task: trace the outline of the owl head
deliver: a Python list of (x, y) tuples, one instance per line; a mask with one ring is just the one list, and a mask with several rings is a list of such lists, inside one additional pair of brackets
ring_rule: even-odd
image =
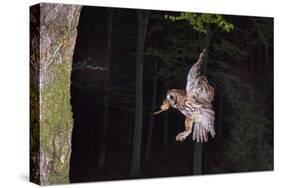
[(172, 89), (173, 90), (168, 90), (167, 94), (166, 95), (166, 100), (169, 104), (170, 105), (172, 106), (176, 104), (178, 94), (176, 90)]
[(183, 90), (171, 89), (170, 91), (169, 89), (166, 95), (166, 99), (164, 99), (163, 103), (160, 108), (161, 110), (158, 111), (153, 114), (158, 114), (169, 109), (170, 107), (175, 105), (180, 98), (180, 96), (184, 94), (184, 91)]

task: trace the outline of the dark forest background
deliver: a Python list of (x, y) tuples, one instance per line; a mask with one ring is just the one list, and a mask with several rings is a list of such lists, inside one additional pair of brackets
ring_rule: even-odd
[[(78, 33), (73, 60), (71, 83), (71, 99), (74, 121), (74, 126), (72, 138), (72, 150), (70, 168), (70, 182), (135, 178), (178, 176), (186, 175), (241, 172), (269, 170), (273, 170), (273, 18), (188, 13), (96, 7), (83, 6), (78, 27)], [(174, 109), (156, 116), (152, 113), (158, 109), (168, 89), (174, 88), (185, 89), (186, 77), (190, 67), (197, 59), (203, 48), (208, 49), (208, 57), (204, 71), (210, 83), (215, 89), (215, 99), (213, 103), (216, 114), (215, 126), (217, 135), (207, 143), (201, 144), (194, 143), (189, 136), (184, 142), (175, 142), (175, 136), (184, 129), (184, 116)]]

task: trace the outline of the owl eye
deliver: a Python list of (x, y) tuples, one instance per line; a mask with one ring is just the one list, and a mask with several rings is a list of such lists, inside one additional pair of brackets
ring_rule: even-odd
[(171, 95), (167, 96), (169, 97), (169, 99), (173, 100), (175, 98)]

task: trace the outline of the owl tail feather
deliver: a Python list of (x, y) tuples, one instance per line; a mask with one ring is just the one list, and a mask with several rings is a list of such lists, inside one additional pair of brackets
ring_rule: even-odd
[(203, 127), (198, 124), (200, 123), (195, 123), (193, 129), (193, 140), (197, 142), (198, 143), (208, 142), (208, 133)]

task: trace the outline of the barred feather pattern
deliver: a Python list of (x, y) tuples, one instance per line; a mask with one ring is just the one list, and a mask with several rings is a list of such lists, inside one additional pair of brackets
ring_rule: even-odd
[(178, 109), (181, 113), (187, 117), (191, 117), (193, 122), (193, 140), (199, 142), (208, 142), (208, 134), (209, 132), (213, 138), (215, 134), (214, 122), (215, 118), (215, 113), (213, 109), (212, 102), (214, 98), (214, 89), (208, 82), (206, 77), (202, 75), (201, 70), (203, 63), (204, 58), (206, 55), (206, 49), (200, 55), (198, 61), (193, 65), (188, 74), (187, 78), (186, 91), (182, 90), (174, 89), (167, 91), (167, 99), (172, 107)]
[(202, 118), (200, 122), (194, 122), (193, 129), (193, 140), (199, 142), (207, 142), (208, 140), (208, 134), (209, 132), (214, 139), (215, 134), (214, 121), (214, 111), (209, 109), (203, 109), (201, 113), (202, 113)]
[(207, 78), (203, 75), (202, 76), (201, 70), (203, 65), (204, 59), (206, 52), (206, 50), (204, 50), (200, 55), (198, 61), (193, 65), (188, 74), (187, 79), (186, 90), (187, 94), (191, 96), (201, 103), (210, 103), (213, 101), (214, 97), (214, 88), (208, 84), (208, 82)]
[(191, 68), (187, 77), (187, 82), (186, 89), (187, 95), (189, 95), (193, 97), (196, 101), (204, 106), (201, 110), (202, 118), (200, 122), (195, 122), (193, 126), (193, 140), (195, 140), (199, 142), (207, 141), (208, 137), (207, 138), (207, 133), (210, 132), (211, 136), (214, 137), (215, 135), (214, 121), (215, 119), (214, 117), (215, 113), (211, 104), (214, 98), (214, 87), (210, 86), (206, 77), (202, 75), (201, 69), (202, 69), (204, 61), (204, 59), (206, 55), (206, 50), (203, 50), (203, 51), (200, 55), (197, 62)]
[(215, 113), (213, 109), (212, 108), (212, 104), (204, 105), (206, 104), (201, 104), (193, 99), (186, 95), (183, 95), (184, 91), (185, 90), (177, 90), (175, 89), (168, 92), (169, 94), (174, 93), (175, 96), (176, 94), (177, 102), (171, 106), (179, 110), (184, 116), (188, 117), (192, 117), (193, 121), (193, 140), (199, 142), (207, 142), (208, 140), (208, 133), (210, 133), (212, 137), (214, 137), (216, 133), (215, 134), (214, 122), (215, 118), (214, 117)]

